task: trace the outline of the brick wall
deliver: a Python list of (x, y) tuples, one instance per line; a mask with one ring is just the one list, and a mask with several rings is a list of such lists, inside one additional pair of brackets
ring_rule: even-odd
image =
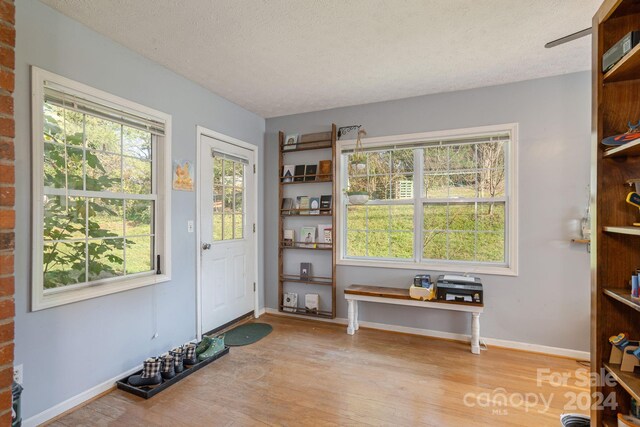
[(14, 107), (13, 100), (15, 57), (14, 53), (15, 43), (15, 6), (13, 0), (0, 0), (0, 426), (11, 425), (11, 385), (13, 376), (14, 340), (14, 269), (15, 219), (14, 200), (15, 196), (14, 181)]

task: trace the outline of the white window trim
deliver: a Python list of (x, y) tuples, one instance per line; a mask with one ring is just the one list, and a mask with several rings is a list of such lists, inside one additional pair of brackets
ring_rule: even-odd
[[(32, 275), (31, 310), (35, 311), (133, 289), (164, 282), (171, 280), (171, 116), (167, 114), (116, 96), (36, 67), (32, 66), (32, 240)], [(157, 215), (155, 227), (155, 253), (161, 255), (161, 274), (149, 273), (138, 274), (127, 277), (106, 279), (91, 285), (74, 289), (62, 290), (45, 294), (43, 284), (42, 266), (43, 248), (43, 161), (43, 149), (42, 132), (44, 119), (43, 106), (45, 81), (50, 81), (98, 99), (108, 105), (114, 105), (152, 117), (165, 124), (165, 133), (162, 150), (157, 150), (156, 170), (157, 174)]]
[[(344, 176), (347, 172), (346, 166), (342, 160), (342, 151), (355, 148), (356, 140), (337, 140), (336, 166), (338, 185), (338, 198), (336, 206), (337, 242), (337, 264), (347, 266), (392, 268), (396, 269), (441, 271), (513, 276), (518, 276), (518, 202), (517, 198), (518, 158), (517, 154), (518, 144), (518, 123), (513, 123), (440, 131), (367, 138), (362, 139), (362, 144), (368, 148), (382, 147), (392, 145), (401, 145), (428, 141), (463, 138), (473, 136), (491, 135), (501, 132), (509, 132), (511, 136), (509, 146), (507, 168), (507, 190), (505, 196), (509, 201), (508, 205), (507, 228), (507, 239), (509, 259), (506, 266), (495, 266), (453, 261), (447, 262), (439, 262), (435, 261), (423, 262), (416, 261), (372, 260), (345, 258), (345, 222), (346, 196), (344, 192)], [(414, 224), (414, 228), (421, 236), (422, 232), (422, 224)]]

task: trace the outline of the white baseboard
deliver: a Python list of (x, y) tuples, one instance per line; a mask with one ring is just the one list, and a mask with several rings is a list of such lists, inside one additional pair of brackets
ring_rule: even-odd
[(34, 427), (44, 423), (65, 412), (76, 407), (108, 390), (114, 388), (115, 382), (142, 369), (142, 364), (131, 369), (101, 383), (85, 391), (62, 402), (50, 408), (23, 421), (22, 425), (25, 427)]
[[(589, 352), (575, 350), (521, 342), (492, 338), (481, 337), (481, 341), (487, 345), (493, 345), (506, 348), (570, 358), (580, 360), (589, 360), (591, 356)], [(359, 325), (364, 327), (387, 331), (406, 333), (416, 335), (455, 340), (457, 341), (470, 342), (470, 336), (465, 334), (460, 334), (433, 330), (410, 327), (394, 325), (365, 321), (359, 321)], [(283, 316), (293, 317), (304, 320), (309, 320), (309, 318), (291, 313), (280, 312), (276, 309), (270, 308), (266, 308), (266, 313)], [(315, 318), (312, 320), (345, 325), (349, 324), (346, 318), (325, 319), (321, 318)]]

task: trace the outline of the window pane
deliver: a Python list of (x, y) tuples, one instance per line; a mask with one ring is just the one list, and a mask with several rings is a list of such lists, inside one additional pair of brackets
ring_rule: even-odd
[(64, 123), (65, 135), (65, 140), (64, 142), (68, 145), (83, 146), (84, 142), (83, 140), (84, 134), (84, 114), (80, 113), (71, 110), (65, 109), (65, 119)]
[(475, 258), (475, 233), (453, 232), (448, 234), (449, 240), (449, 259), (452, 259), (464, 261), (473, 261)]
[(465, 203), (463, 204), (449, 204), (449, 211), (448, 230), (476, 230), (475, 219), (475, 203)]
[(405, 232), (391, 232), (391, 238), (390, 257), (394, 258), (413, 259), (413, 233)]
[(43, 233), (44, 240), (61, 240), (85, 238), (85, 223), (86, 209), (85, 198), (81, 198), (58, 196), (45, 196), (44, 209), (44, 226)]
[(434, 199), (449, 198), (449, 184), (450, 186), (449, 177), (447, 174), (430, 174), (426, 175), (425, 174), (424, 183), (427, 198), (436, 198)]
[(67, 243), (59, 242), (57, 243), (45, 244), (43, 250), (43, 269), (44, 289), (50, 289), (72, 284), (81, 283), (85, 281), (85, 242), (79, 242)]
[(222, 214), (218, 214), (214, 213), (213, 216), (213, 241), (218, 241), (222, 240)]
[(124, 239), (105, 239), (103, 240), (90, 240), (88, 243), (89, 269), (88, 273), (89, 281), (94, 281), (111, 277), (122, 276), (124, 273)]
[(347, 230), (361, 230), (363, 231), (367, 229), (366, 218), (366, 211), (367, 207), (363, 206), (349, 205), (347, 208)]
[(372, 152), (366, 153), (367, 161), (367, 171), (370, 176), (375, 175), (386, 175), (388, 176), (391, 172), (391, 153), (388, 151), (381, 152)]
[(242, 239), (243, 237), (243, 215), (239, 214), (241, 215), (233, 215), (234, 227), (234, 239)]
[(365, 175), (360, 177), (350, 177), (348, 181), (348, 190), (351, 191), (363, 191), (368, 192), (369, 190), (368, 179)]
[(223, 160), (223, 184), (226, 186), (233, 186), (234, 180), (234, 162), (226, 160)]
[(467, 169), (467, 170), (476, 168), (475, 153), (475, 144), (464, 144), (466, 145), (452, 146), (449, 147), (449, 169), (454, 170)]
[(132, 156), (140, 159), (151, 160), (151, 133), (124, 126), (123, 129), (123, 155)]
[(213, 208), (214, 212), (220, 212), (220, 214), (223, 210), (223, 187), (220, 185), (214, 185), (213, 190), (213, 198), (214, 196), (213, 203)]
[(123, 162), (123, 184), (125, 193), (134, 194), (152, 194), (152, 162), (141, 160), (128, 157), (124, 157)]
[(224, 213), (233, 213), (234, 209), (234, 203), (233, 188), (231, 187), (225, 187), (224, 190), (224, 202), (223, 207)]
[(445, 204), (434, 204), (432, 205), (424, 205), (423, 211), (424, 213), (423, 219), (424, 223), (424, 230), (446, 230), (447, 228), (448, 206)]
[(124, 216), (123, 209), (123, 201), (118, 199), (105, 199), (95, 198), (89, 200), (89, 237), (116, 237), (123, 236), (124, 232), (123, 227)]
[(224, 214), (223, 217), (223, 240), (228, 240), (233, 239), (233, 215), (231, 214)]
[(44, 143), (44, 187), (61, 188), (66, 188), (65, 160), (65, 148), (61, 145), (49, 143)]
[(135, 237), (126, 239), (126, 273), (131, 274), (149, 271), (153, 270), (153, 237)]
[(222, 185), (223, 175), (223, 159), (217, 157), (213, 159), (213, 171), (214, 169), (213, 177), (214, 185)]
[(414, 206), (391, 206), (391, 224), (390, 228), (393, 230), (403, 230), (412, 231), (414, 228)]
[(488, 198), (499, 197), (503, 197), (505, 193), (504, 169), (488, 169), (484, 170), (481, 170), (478, 176), (478, 181), (479, 197)]
[(449, 193), (449, 198), (475, 198), (477, 194), (476, 191), (476, 173), (455, 173), (449, 175), (450, 182)]
[(390, 197), (392, 199), (413, 199), (414, 196), (413, 191), (413, 175), (411, 174), (405, 175), (397, 174), (392, 177), (392, 189), (391, 187), (392, 193)]
[(90, 115), (86, 115), (85, 130), (87, 147), (92, 149), (104, 151), (112, 153), (121, 154), (121, 125), (113, 122), (95, 117)]
[(448, 151), (447, 147), (441, 147), (437, 146), (435, 147), (431, 147), (425, 148), (423, 153), (424, 157), (424, 163), (425, 171), (430, 172), (444, 171), (448, 170)]
[(244, 211), (243, 206), (244, 202), (243, 195), (243, 189), (241, 188), (237, 188), (236, 186), (234, 193), (234, 211), (237, 213), (241, 213)]
[(346, 255), (351, 256), (358, 257), (362, 257), (366, 256), (366, 247), (367, 237), (365, 232), (353, 231), (347, 231), (347, 248)]
[(367, 230), (389, 230), (390, 222), (390, 206), (367, 206)]
[(235, 163), (234, 170), (234, 185), (237, 187), (241, 187), (243, 186), (244, 178), (244, 171), (245, 165), (241, 163), (237, 162), (233, 162)]
[(92, 191), (121, 192), (121, 156), (119, 155), (87, 150), (86, 153), (86, 189)]
[(152, 229), (154, 208), (154, 202), (145, 200), (126, 200), (126, 235), (128, 236), (149, 235), (153, 233)]
[(477, 259), (478, 261), (501, 262), (505, 262), (504, 245), (504, 233), (500, 232), (496, 233), (478, 233), (478, 240)]
[(505, 226), (505, 202), (496, 202), (494, 203), (478, 203), (478, 230), (491, 231), (503, 231)]
[(363, 190), (356, 190), (359, 191), (369, 191), (371, 199), (385, 200), (391, 198), (392, 183), (389, 175), (370, 175), (368, 182), (368, 188), (364, 188)]
[(64, 143), (65, 136), (64, 131), (64, 109), (51, 104), (45, 103), (43, 110), (44, 115), (43, 138), (44, 141), (49, 141), (53, 142)]
[(447, 259), (447, 235), (445, 232), (435, 231), (431, 231), (429, 232), (425, 232), (424, 236), (423, 249), (423, 257), (426, 259), (443, 260)]
[[(81, 190), (83, 189), (83, 148), (67, 147), (67, 175), (66, 180), (68, 189)], [(64, 173), (64, 168), (61, 172)]]
[(368, 256), (372, 257), (389, 258), (389, 249), (390, 245), (388, 232), (368, 232)]
[(412, 173), (414, 169), (414, 150), (410, 149), (405, 149), (401, 150), (395, 150), (391, 152), (391, 174), (399, 174)]

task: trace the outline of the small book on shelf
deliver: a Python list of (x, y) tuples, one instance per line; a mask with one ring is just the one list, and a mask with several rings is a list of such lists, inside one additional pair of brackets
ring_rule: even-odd
[(310, 206), (309, 214), (312, 215), (319, 215), (320, 213), (320, 209), (319, 211), (320, 205), (320, 201), (319, 197), (310, 197), (309, 200), (309, 208)]
[(309, 215), (310, 200), (308, 196), (297, 196), (298, 202), (299, 215)]
[(293, 209), (293, 199), (291, 198), (283, 198), (282, 203), (281, 210), (281, 214), (284, 215), (288, 215), (292, 214), (291, 209)]
[(299, 134), (295, 133), (296, 134), (290, 134), (286, 135), (282, 149), (286, 151), (287, 150), (292, 150), (296, 149), (299, 137)]
[(319, 162), (318, 167), (318, 180), (321, 181), (330, 181), (332, 178), (332, 161), (330, 160), (323, 160)]
[(283, 168), (282, 178), (282, 182), (285, 183), (293, 182), (293, 176), (295, 172), (295, 165), (284, 165)]
[(332, 224), (318, 224), (318, 238), (317, 240), (321, 247), (326, 247), (332, 244)]
[(302, 227), (300, 233), (300, 247), (307, 248), (315, 248), (316, 246), (315, 242), (316, 242), (316, 227)]
[[(332, 195), (322, 195), (320, 198), (320, 209), (326, 211), (326, 210), (330, 210), (332, 207)], [(328, 214), (328, 212), (323, 212), (324, 214)]]
[(295, 165), (294, 172), (294, 181), (296, 182), (300, 182), (304, 181), (305, 169), (305, 165)]
[(315, 165), (306, 165), (305, 170), (305, 181), (316, 181), (317, 165), (313, 164)]
[(311, 263), (305, 262), (304, 263), (300, 263), (300, 279), (303, 280), (308, 280), (311, 276)]
[(294, 243), (295, 239), (295, 234), (294, 230), (289, 230), (285, 229), (283, 232), (283, 246), (292, 247)]
[(313, 313), (317, 313), (319, 309), (319, 295), (317, 294), (306, 294), (305, 297), (305, 308), (307, 312)]
[(283, 296), (283, 311), (291, 312), (295, 312), (297, 307), (298, 295), (297, 293), (284, 293)]

